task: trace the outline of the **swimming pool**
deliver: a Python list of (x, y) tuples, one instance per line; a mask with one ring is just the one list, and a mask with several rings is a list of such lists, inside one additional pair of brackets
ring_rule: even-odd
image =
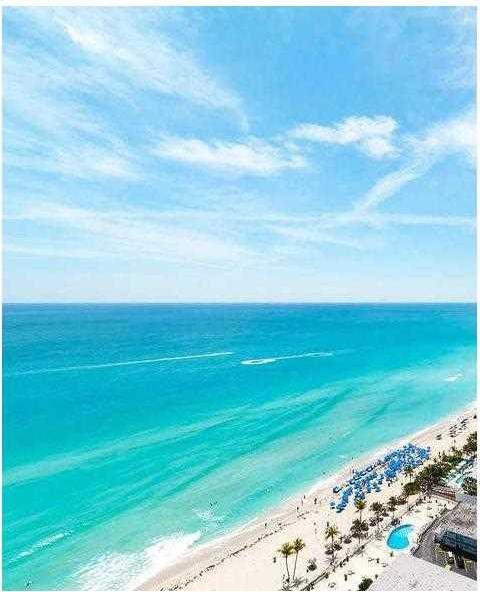
[(409, 536), (413, 530), (413, 526), (410, 524), (405, 524), (397, 527), (393, 530), (390, 533), (387, 540), (387, 544), (391, 549), (398, 550), (405, 549), (410, 546)]

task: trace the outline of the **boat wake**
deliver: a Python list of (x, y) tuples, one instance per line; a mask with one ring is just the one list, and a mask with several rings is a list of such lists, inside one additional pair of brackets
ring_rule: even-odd
[(96, 364), (71, 366), (55, 368), (49, 368), (35, 369), (17, 372), (11, 374), (7, 374), (4, 376), (15, 376), (31, 374), (38, 374), (84, 370), (91, 370), (123, 366), (160, 363), (165, 362), (179, 361), (206, 358), (220, 357), (232, 355), (234, 352), (215, 352), (213, 353), (199, 354), (146, 359)]
[(332, 352), (309, 352), (311, 353), (293, 354), (295, 355), (273, 357), (271, 358), (265, 358), (245, 360), (241, 361), (241, 365), (260, 365), (272, 363), (283, 360), (296, 359), (300, 358), (313, 357), (330, 357), (335, 354)]
[(460, 371), (459, 373), (456, 374), (448, 377), (443, 380), (446, 382), (455, 382), (461, 379), (463, 375)]

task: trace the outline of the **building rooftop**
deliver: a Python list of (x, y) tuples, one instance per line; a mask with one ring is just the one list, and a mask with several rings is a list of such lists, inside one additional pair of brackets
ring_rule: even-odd
[(477, 519), (476, 504), (475, 497), (470, 501), (461, 501), (458, 505), (445, 515), (438, 527), (435, 530), (435, 534), (438, 541), (442, 536), (445, 531), (450, 531), (463, 536), (476, 540), (477, 536), (477, 532), (476, 523)]
[(422, 590), (431, 591), (468, 591), (477, 589), (477, 582), (473, 580), (418, 558), (407, 553), (398, 556), (393, 562), (372, 584), (369, 589), (383, 592), (396, 591)]

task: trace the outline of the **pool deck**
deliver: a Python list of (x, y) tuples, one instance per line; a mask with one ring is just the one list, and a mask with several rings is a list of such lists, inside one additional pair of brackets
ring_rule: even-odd
[(375, 538), (366, 544), (364, 552), (353, 557), (342, 567), (337, 569), (327, 578), (321, 581), (315, 586), (315, 590), (329, 590), (333, 589), (345, 591), (356, 591), (361, 580), (366, 576), (374, 580), (400, 555), (409, 554), (411, 547), (415, 545), (419, 536), (427, 527), (435, 517), (439, 516), (443, 508), (451, 509), (457, 504), (453, 502), (433, 497), (430, 501), (425, 501), (415, 506), (410, 511), (406, 510), (400, 517), (400, 522), (399, 526), (408, 524), (413, 526), (413, 530), (409, 535), (410, 545), (404, 549), (392, 550), (387, 544), (387, 539), (394, 527), (383, 528), (379, 535), (379, 538)]

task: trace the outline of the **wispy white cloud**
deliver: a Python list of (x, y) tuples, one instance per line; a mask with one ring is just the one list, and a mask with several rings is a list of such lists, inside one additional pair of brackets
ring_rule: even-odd
[(415, 74), (421, 74), (426, 94), (428, 87), (456, 93), (460, 90), (470, 90), (475, 88), (476, 48), (476, 8), (472, 6), (444, 6), (402, 7), (385, 7), (380, 10), (375, 10), (369, 7), (361, 7), (351, 11), (348, 21), (352, 34), (352, 42), (368, 54), (371, 67), (381, 71), (383, 75), (389, 76), (399, 68), (412, 63), (412, 56), (417, 55), (419, 59)]
[(396, 226), (422, 225), (455, 227), (472, 231), (476, 222), (471, 218), (459, 216), (436, 216), (405, 214), (387, 214), (374, 211), (356, 212), (325, 212), (320, 214), (288, 215), (284, 213), (259, 209), (255, 211), (245, 212), (234, 207), (230, 211), (179, 209), (159, 211), (138, 207), (101, 209), (74, 206), (59, 202), (44, 203), (30, 201), (5, 217), (5, 225), (34, 224), (38, 231), (33, 236), (17, 234), (5, 241), (5, 252), (11, 256), (91, 260), (104, 259), (134, 260), (138, 262), (160, 262), (223, 269), (239, 268), (262, 269), (285, 269), (293, 264), (308, 268), (310, 255), (328, 245), (356, 250), (380, 249), (385, 243), (387, 234), (367, 231), (380, 231)]
[(417, 179), (427, 172), (431, 165), (429, 162), (421, 160), (409, 164), (404, 167), (386, 175), (379, 180), (374, 185), (360, 201), (356, 206), (356, 211), (372, 209), (379, 205), (393, 196), (406, 184)]
[(94, 180), (105, 178), (133, 181), (140, 178), (140, 170), (136, 162), (136, 158), (122, 142), (98, 143), (79, 141), (74, 150), (69, 141), (58, 138), (55, 143), (27, 134), (22, 135), (7, 129), (4, 135), (9, 148), (5, 152), (4, 161), (5, 165), (30, 172), (37, 171), (79, 179)]
[(439, 73), (439, 79), (441, 86), (454, 91), (465, 89), (474, 89), (476, 77), (475, 71), (476, 55), (476, 7), (466, 7), (458, 6), (442, 12), (442, 21), (448, 33), (447, 41), (444, 45), (445, 59), (443, 67)]
[[(161, 221), (152, 217), (150, 212), (143, 210), (102, 210), (78, 207), (56, 203), (44, 203), (27, 206), (9, 219), (19, 221), (23, 220), (50, 227), (49, 237), (52, 245), (56, 244), (61, 250), (58, 255), (64, 257), (66, 252), (73, 250), (75, 254), (87, 253), (88, 259), (93, 251), (101, 258), (107, 257), (133, 258), (154, 261), (162, 261), (220, 267), (235, 265), (248, 265), (254, 258), (254, 253), (229, 236), (223, 235), (220, 229), (197, 230), (183, 221), (171, 222)], [(9, 248), (17, 253), (33, 254), (38, 245), (40, 255), (46, 249), (42, 243), (25, 245), (17, 243)], [(72, 246), (74, 239), (79, 239), (81, 243), (90, 245), (88, 250)], [(66, 227), (69, 231), (69, 242), (66, 246), (63, 241), (63, 231)]]
[(393, 213), (389, 214), (385, 213), (375, 213), (370, 216), (364, 218), (364, 223), (381, 226), (398, 225), (402, 226), (419, 225), (457, 227), (474, 230), (476, 223), (475, 218), (466, 216), (442, 215), (438, 216), (432, 215), (398, 214)]
[(158, 157), (239, 174), (247, 174), (265, 176), (271, 175), (285, 169), (295, 169), (307, 167), (307, 161), (296, 149), (279, 144), (272, 144), (256, 138), (249, 138), (242, 142), (230, 142), (214, 141), (210, 143), (198, 139), (173, 136), (164, 136), (153, 149), (153, 153)]
[(182, 43), (179, 34), (172, 38), (163, 25), (164, 13), (161, 9), (154, 11), (119, 8), (98, 9), (66, 8), (55, 8), (48, 13), (43, 9), (32, 13), (44, 27), (54, 28), (68, 40), (73, 48), (77, 48), (83, 60), (79, 71), (95, 75), (94, 65), (99, 71), (99, 81), (102, 89), (113, 80), (112, 91), (119, 89), (122, 95), (126, 92), (131, 93), (133, 88), (150, 90), (162, 94), (175, 96), (208, 108), (224, 110), (233, 114), (244, 127), (247, 123), (241, 98), (209, 70), (207, 66), (201, 64), (192, 48), (186, 43)]
[(447, 120), (436, 124), (423, 133), (407, 139), (407, 143), (412, 147), (416, 158), (429, 157), (438, 159), (448, 154), (458, 154), (465, 159), (473, 166), (475, 165), (476, 155), (476, 139), (477, 135), (476, 124), (476, 116), (474, 108), (470, 108), (463, 113)]
[(369, 156), (375, 158), (381, 158), (394, 155), (396, 151), (393, 141), (393, 135), (398, 126), (396, 121), (391, 117), (383, 116), (363, 117), (354, 116), (346, 118), (342, 122), (329, 126), (314, 124), (302, 124), (295, 127), (289, 134), (295, 139), (319, 143), (346, 145), (353, 145)]
[[(199, 63), (192, 48), (163, 32), (162, 11), (139, 11), (127, 9), (15, 8), (7, 12), (6, 29), (8, 36), (4, 51), (5, 161), (8, 166), (80, 178), (111, 178), (119, 180), (132, 180), (145, 173), (142, 164), (150, 159), (150, 155), (140, 149), (130, 149), (131, 139), (115, 121), (118, 100), (138, 112), (140, 96), (158, 101), (161, 95), (179, 98), (202, 109), (221, 110), (245, 127), (247, 123), (240, 98)], [(31, 27), (31, 43), (14, 36), (16, 20)]]
[(400, 168), (382, 177), (354, 207), (357, 212), (373, 209), (393, 196), (405, 185), (423, 176), (439, 161), (447, 155), (457, 154), (472, 167), (475, 163), (476, 143), (476, 124), (474, 111), (471, 109), (460, 115), (433, 126), (423, 133), (404, 139), (405, 149), (408, 155), (406, 164)]
[(45, 173), (52, 173), (79, 178), (115, 178), (119, 180), (138, 178), (140, 168), (137, 159), (111, 126), (97, 112), (68, 93), (69, 80), (75, 80), (75, 72), (71, 72), (68, 67), (63, 68), (62, 62), (38, 51), (35, 56), (33, 50), (7, 45), (4, 57), (4, 94), (5, 116), (4, 139), (4, 161), (7, 166)]
[(87, 260), (96, 260), (100, 258), (110, 257), (114, 257), (114, 255), (105, 251), (101, 252), (70, 246), (59, 249), (54, 246), (47, 244), (38, 243), (27, 245), (17, 243), (19, 242), (7, 240), (3, 246), (3, 252), (8, 254), (31, 258), (73, 259), (78, 260), (86, 259)]
[[(303, 224), (301, 225), (291, 223), (288, 225), (282, 224), (278, 225), (269, 225), (265, 228), (275, 235), (284, 239), (292, 245), (303, 245), (303, 244), (319, 246), (327, 244), (361, 250), (367, 248), (371, 248), (379, 245), (378, 241), (369, 240), (368, 242), (348, 236), (342, 235), (323, 229), (320, 221), (311, 218), (308, 225)], [(330, 223), (330, 227), (334, 226)], [(332, 222), (333, 218), (329, 221)]]

